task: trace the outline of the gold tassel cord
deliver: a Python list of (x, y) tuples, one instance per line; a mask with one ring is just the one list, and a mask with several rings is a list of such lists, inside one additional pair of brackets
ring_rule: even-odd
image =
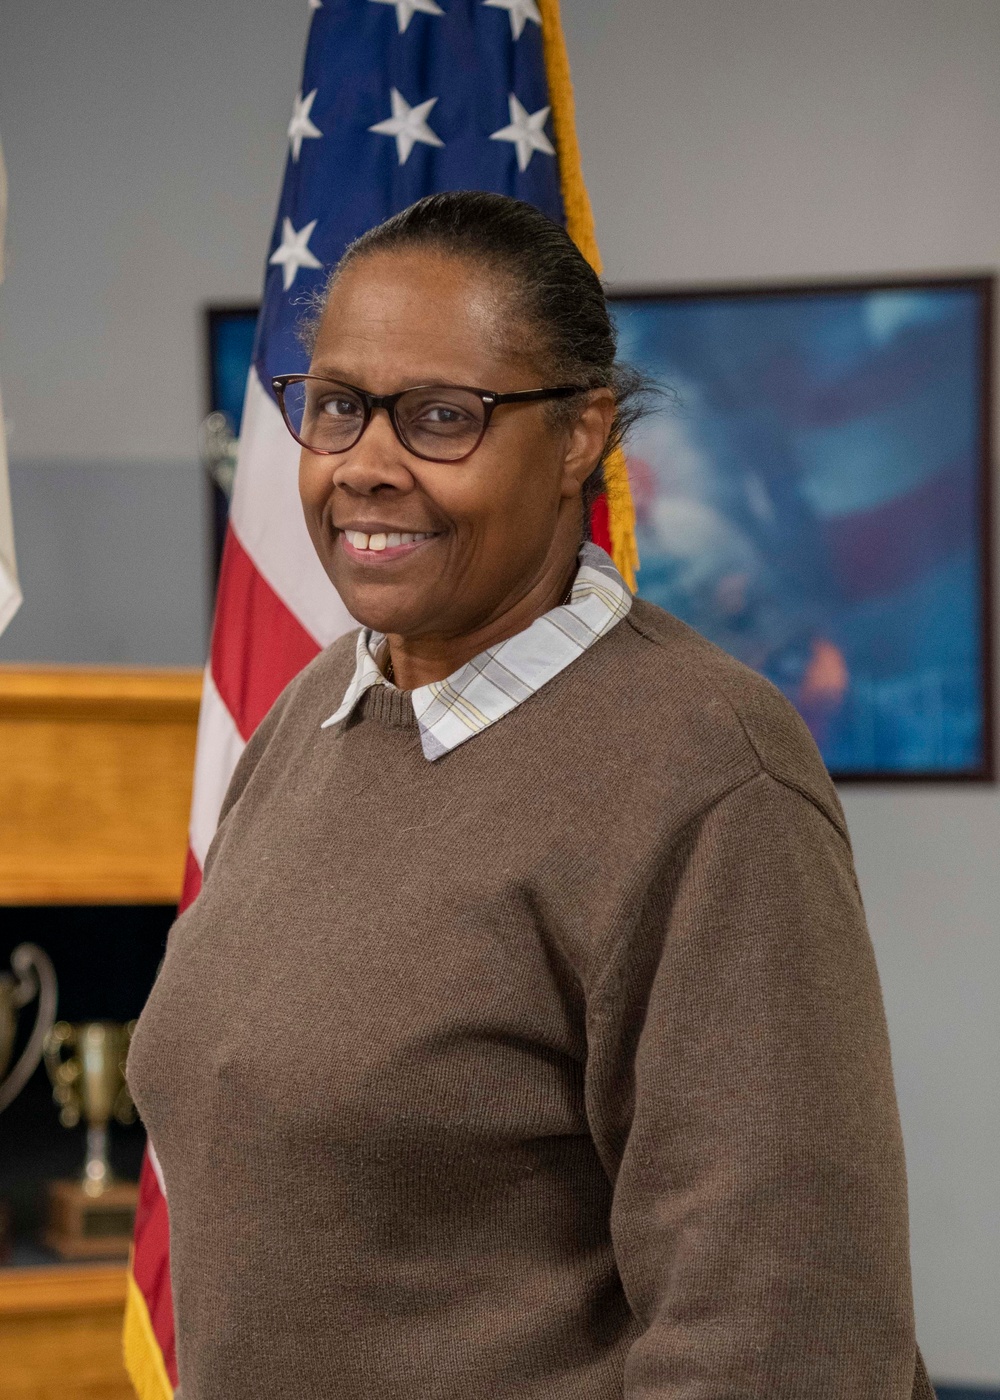
[(581, 159), (576, 130), (574, 95), (558, 0), (538, 0), (542, 23), (543, 48), (553, 125), (557, 146), (562, 196), (568, 231), (582, 253), (599, 276), (603, 269), (597, 242), (592, 208), (583, 177)]
[(123, 1338), (125, 1367), (140, 1400), (173, 1400), (174, 1391), (167, 1374), (160, 1349), (155, 1336), (145, 1299), (134, 1278), (130, 1267), (127, 1277), (127, 1291), (126, 1312)]
[(616, 448), (609, 456), (604, 468), (612, 558), (628, 587), (635, 594), (637, 586), (636, 573), (640, 566), (638, 550), (635, 534), (635, 516), (625, 456), (621, 448)]
[[(543, 48), (559, 165), (561, 190), (568, 232), (586, 259), (600, 276), (602, 268), (591, 204), (584, 180), (576, 130), (574, 95), (558, 0), (538, 0), (542, 21)], [(639, 559), (635, 533), (635, 516), (624, 453), (616, 448), (604, 466), (612, 559), (630, 588), (635, 593)]]

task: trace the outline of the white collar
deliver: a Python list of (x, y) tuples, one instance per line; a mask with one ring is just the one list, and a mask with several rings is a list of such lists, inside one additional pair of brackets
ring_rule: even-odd
[[(409, 691), (425, 757), (433, 761), (479, 733), (516, 708), (584, 652), (628, 613), (632, 603), (631, 593), (607, 552), (592, 542), (585, 542), (578, 553), (579, 565), (569, 601), (540, 616), (524, 630), (477, 655), (445, 679)], [(376, 685), (389, 686), (376, 659), (386, 639), (384, 634), (362, 626), (357, 637), (355, 671), (338, 708), (323, 724), (324, 729), (347, 718), (365, 691)]]

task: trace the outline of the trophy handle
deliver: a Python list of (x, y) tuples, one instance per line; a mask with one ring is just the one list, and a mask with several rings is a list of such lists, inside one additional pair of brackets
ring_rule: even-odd
[(15, 1008), (23, 1007), (38, 992), (38, 1009), (35, 1024), (27, 1044), (14, 1067), (0, 1086), (0, 1111), (4, 1110), (22, 1089), (36, 1068), (42, 1056), (45, 1040), (55, 1021), (57, 997), (57, 982), (54, 968), (47, 954), (37, 945), (26, 943), (16, 946), (11, 956), (11, 966), (18, 979), (14, 992)]

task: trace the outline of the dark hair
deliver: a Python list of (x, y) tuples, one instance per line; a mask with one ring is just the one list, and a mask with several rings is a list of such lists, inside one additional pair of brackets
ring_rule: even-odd
[[(646, 412), (651, 383), (636, 370), (617, 361), (617, 332), (610, 317), (602, 283), (565, 230), (532, 205), (503, 195), (479, 191), (461, 191), (429, 195), (363, 234), (348, 246), (321, 293), (313, 300), (302, 326), (302, 340), (311, 351), (330, 290), (345, 267), (367, 255), (425, 246), (480, 263), (507, 282), (520, 320), (539, 331), (553, 382), (578, 384), (586, 388), (610, 388), (615, 395), (616, 411), (605, 451), (582, 491), (585, 538), (590, 538), (590, 507), (604, 488), (604, 463), (636, 420)], [(556, 415), (573, 414), (575, 399), (549, 408)]]

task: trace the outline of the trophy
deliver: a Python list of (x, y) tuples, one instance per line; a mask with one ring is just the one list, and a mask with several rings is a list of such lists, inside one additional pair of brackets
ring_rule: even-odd
[(57, 985), (53, 967), (47, 955), (36, 945), (25, 943), (15, 948), (11, 956), (12, 973), (0, 973), (0, 1077), (5, 1074), (13, 1049), (17, 1023), (17, 1014), (37, 993), (39, 1002), (35, 1025), (26, 1046), (13, 1070), (0, 1084), (0, 1111), (8, 1107), (27, 1082), (42, 1057), (44, 1044), (55, 1018)]
[[(36, 945), (24, 943), (16, 947), (11, 956), (11, 972), (0, 973), (0, 1112), (7, 1107), (24, 1087), (42, 1057), (45, 1039), (53, 1024), (56, 1012), (57, 984), (53, 967), (47, 955)], [(35, 1024), (27, 1043), (14, 1068), (6, 1074), (13, 1051), (17, 1026), (17, 1013), (37, 995), (38, 1003)], [(9, 1209), (6, 1202), (0, 1200), (0, 1258), (7, 1258), (11, 1248)]]
[(45, 1039), (45, 1060), (63, 1127), (74, 1128), (83, 1117), (87, 1125), (86, 1157), (82, 1175), (75, 1181), (56, 1181), (50, 1185), (48, 1225), (44, 1236), (46, 1244), (63, 1258), (108, 1257), (127, 1254), (131, 1240), (137, 1196), (136, 1185), (116, 1180), (108, 1158), (108, 1129), (112, 1118), (125, 1125), (134, 1121), (135, 1112), (124, 1078), (126, 1056), (135, 1021), (122, 1025), (101, 1020), (74, 1025), (58, 1021)]

